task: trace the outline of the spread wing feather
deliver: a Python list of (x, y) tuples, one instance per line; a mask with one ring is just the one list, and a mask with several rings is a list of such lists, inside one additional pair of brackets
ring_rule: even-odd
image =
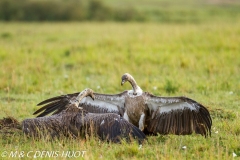
[(39, 105), (37, 106), (43, 105), (45, 105), (33, 113), (34, 115), (39, 113), (41, 112), (43, 112), (36, 117), (41, 117), (45, 116), (50, 113), (54, 111), (55, 111), (54, 114), (61, 112), (63, 110), (67, 108), (65, 107), (69, 104), (70, 100), (77, 97), (79, 93), (75, 93), (71, 94), (63, 95), (51, 98), (43, 101), (36, 105)]
[(212, 120), (208, 111), (204, 106), (197, 102), (189, 98), (183, 97), (161, 97), (155, 96), (149, 93), (146, 93), (147, 99), (146, 97), (146, 102), (148, 106), (149, 112), (149, 116), (146, 120), (147, 130), (150, 132), (164, 134), (170, 134), (185, 135), (190, 134), (195, 132), (195, 133), (207, 136), (209, 134), (210, 136), (211, 132)]
[(80, 93), (81, 92), (77, 92), (75, 93), (64, 95), (62, 95), (50, 98), (43, 101), (37, 104), (38, 106), (46, 104), (50, 102), (58, 101), (64, 99), (62, 98), (66, 99), (65, 98), (71, 99), (73, 97), (77, 97)]
[(64, 102), (58, 103), (54, 102), (54, 104), (48, 105), (48, 109), (47, 107), (44, 112), (38, 115), (37, 117), (42, 117), (54, 111), (55, 111), (55, 114), (60, 112), (64, 110), (65, 108), (66, 110), (66, 107), (68, 103), (69, 102)]
[[(124, 111), (124, 107), (125, 95), (127, 94), (127, 90), (119, 94), (117, 94), (109, 95), (111, 94), (104, 94), (94, 93), (95, 97), (95, 98), (94, 102), (91, 98), (87, 97), (83, 98), (84, 99), (80, 102), (79, 107), (81, 107), (86, 110), (90, 112), (97, 113), (115, 113), (120, 114), (122, 115)], [(78, 96), (79, 93), (75, 93), (71, 94), (63, 95), (51, 98), (50, 98), (39, 103), (38, 106), (43, 105), (43, 106), (32, 114), (36, 115), (34, 114), (40, 114), (36, 117), (40, 117), (45, 116), (51, 113), (51, 112), (55, 112), (52, 114), (56, 114), (59, 113), (65, 109), (69, 102), (70, 101)]]

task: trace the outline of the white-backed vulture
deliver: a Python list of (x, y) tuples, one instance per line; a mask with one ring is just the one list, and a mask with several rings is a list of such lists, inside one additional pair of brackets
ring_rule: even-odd
[[(132, 90), (128, 90), (118, 94), (106, 94), (94, 93), (95, 97), (94, 101), (90, 98), (87, 97), (82, 100), (79, 106), (90, 112), (97, 113), (105, 113), (107, 112), (120, 114), (122, 116), (128, 121), (132, 123), (136, 126), (141, 130), (147, 133), (152, 133), (184, 135), (195, 133), (200, 134), (206, 136), (211, 134), (212, 120), (208, 110), (201, 104), (189, 98), (185, 97), (166, 97), (156, 96), (152, 94), (147, 92), (143, 92), (141, 88), (137, 84), (133, 77), (129, 74), (125, 73), (122, 77), (121, 85), (128, 81), (132, 86)], [(53, 115), (54, 114), (61, 112), (65, 107), (69, 100), (78, 95), (80, 93), (75, 93), (71, 94), (63, 95), (48, 99), (39, 103), (38, 105), (44, 105), (43, 107), (37, 110), (34, 114), (40, 113), (38, 117), (44, 116), (54, 111)]]
[(82, 136), (89, 135), (89, 136), (93, 135), (97, 135), (100, 139), (115, 142), (120, 142), (122, 137), (128, 140), (136, 138), (141, 143), (145, 138), (144, 133), (135, 126), (124, 119), (117, 114), (113, 113), (101, 113), (103, 114), (90, 113), (78, 106), (83, 97), (89, 96), (92, 100), (94, 97), (93, 91), (90, 89), (86, 89), (81, 92), (78, 96), (71, 98), (63, 111), (57, 114), (52, 115), (47, 117), (41, 117), (30, 119), (25, 119), (22, 123), (24, 133), (31, 136), (37, 137), (42, 135), (43, 136), (57, 137), (62, 134), (64, 135), (68, 134), (76, 136), (80, 135)]

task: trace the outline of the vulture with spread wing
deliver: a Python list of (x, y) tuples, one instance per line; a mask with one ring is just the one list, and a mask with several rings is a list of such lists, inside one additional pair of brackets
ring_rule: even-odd
[(128, 141), (132, 139), (137, 139), (141, 143), (145, 138), (145, 134), (138, 128), (124, 119), (120, 115), (113, 113), (101, 113), (103, 114), (90, 113), (85, 110), (79, 106), (80, 101), (85, 97), (89, 96), (89, 98), (94, 99), (94, 95), (92, 89), (86, 89), (80, 93), (76, 96), (71, 98), (63, 111), (57, 114), (52, 115), (47, 117), (39, 117), (31, 119), (25, 119), (22, 123), (22, 127), (25, 134), (36, 137), (43, 136), (57, 137), (61, 135), (69, 135), (69, 134), (74, 136), (97, 135), (100, 139), (115, 142), (120, 142), (123, 137)]
[[(200, 134), (206, 136), (212, 133), (211, 132), (212, 120), (208, 110), (201, 104), (189, 98), (185, 97), (166, 97), (156, 96), (152, 94), (147, 92), (143, 92), (141, 88), (137, 84), (133, 77), (130, 74), (126, 73), (122, 76), (122, 85), (128, 81), (132, 86), (132, 90), (128, 90), (118, 94), (106, 94), (94, 93), (95, 97), (94, 101), (90, 98), (85, 96), (78, 106), (83, 108), (89, 112), (96, 113), (116, 113), (124, 117), (128, 121), (137, 126), (141, 130), (147, 133), (152, 133), (184, 135), (195, 133)], [(48, 99), (38, 104), (39, 105), (44, 105), (43, 107), (37, 110), (34, 114), (39, 114), (38, 117), (44, 116), (52, 112), (55, 114), (60, 112), (65, 109), (65, 107), (68, 103), (69, 100), (77, 96), (80, 93), (74, 93), (72, 94), (62, 95)]]

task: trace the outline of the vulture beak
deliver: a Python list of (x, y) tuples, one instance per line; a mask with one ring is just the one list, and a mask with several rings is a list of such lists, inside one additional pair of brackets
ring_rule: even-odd
[(122, 86), (125, 82), (125, 80), (122, 80), (121, 84)]
[(95, 97), (94, 94), (91, 94), (90, 96), (94, 102)]

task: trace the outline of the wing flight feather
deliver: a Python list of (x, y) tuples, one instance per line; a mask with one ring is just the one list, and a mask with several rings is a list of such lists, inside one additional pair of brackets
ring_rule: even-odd
[(211, 130), (212, 120), (210, 116), (209, 112), (204, 106), (197, 102), (189, 98), (185, 97), (161, 97), (155, 96), (149, 93), (146, 93), (147, 99), (146, 97), (146, 102), (148, 106), (150, 115), (146, 122), (147, 126), (147, 130), (150, 132), (164, 134), (171, 134), (184, 135), (188, 134), (195, 133), (207, 136), (211, 134)]
[[(125, 96), (127, 94), (127, 90), (123, 92), (118, 94), (106, 94), (94, 93), (95, 97), (95, 98), (94, 102), (91, 98), (87, 97), (83, 98), (81, 102), (79, 103), (79, 107), (81, 107), (90, 112), (97, 113), (115, 113), (123, 115), (121, 114), (124, 112), (124, 108)], [(40, 117), (45, 116), (51, 113), (51, 112), (55, 112), (52, 114), (55, 114), (59, 113), (63, 110), (67, 108), (66, 107), (72, 99), (77, 97), (79, 93), (75, 93), (71, 94), (68, 94), (50, 98), (39, 103), (38, 106), (43, 105), (43, 106), (32, 114), (36, 115), (34, 114), (40, 114), (36, 117)]]

